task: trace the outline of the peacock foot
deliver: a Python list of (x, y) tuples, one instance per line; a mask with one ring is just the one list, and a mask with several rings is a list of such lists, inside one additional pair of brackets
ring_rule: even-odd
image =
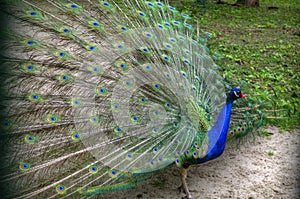
[(189, 193), (187, 194), (185, 190), (183, 183), (182, 185), (177, 188), (180, 194), (181, 193), (185, 193), (187, 195), (181, 199), (196, 199)]
[(183, 197), (181, 198), (183, 199), (196, 199), (191, 195), (187, 195)]
[(194, 197), (190, 195), (191, 196), (187, 196), (183, 198), (185, 199), (196, 199)]

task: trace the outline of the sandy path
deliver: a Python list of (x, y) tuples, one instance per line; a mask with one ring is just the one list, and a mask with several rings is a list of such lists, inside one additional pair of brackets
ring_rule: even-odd
[[(199, 166), (192, 167), (189, 172), (188, 177), (188, 182), (192, 195), (197, 199), (215, 199), (232, 198), (241, 199), (280, 198), (289, 199), (300, 198), (300, 131), (298, 130), (292, 133), (278, 133), (278, 128), (270, 128), (267, 130), (275, 134), (267, 138), (259, 138), (255, 143), (243, 145), (238, 149), (233, 150), (228, 147), (223, 155), (218, 159)], [(180, 184), (180, 179), (178, 170), (175, 166), (165, 170), (155, 173), (152, 178), (144, 182), (138, 184), (136, 188), (125, 190), (114, 194), (113, 198), (124, 199), (132, 199), (136, 198), (149, 199), (180, 199), (185, 195), (178, 192), (177, 188)], [(274, 153), (273, 157), (267, 154), (270, 151)]]

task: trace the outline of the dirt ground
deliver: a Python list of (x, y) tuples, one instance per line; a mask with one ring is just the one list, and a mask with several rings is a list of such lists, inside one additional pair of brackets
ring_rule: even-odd
[[(300, 198), (300, 130), (292, 132), (279, 133), (277, 128), (271, 127), (267, 130), (274, 134), (266, 138), (259, 138), (253, 143), (245, 144), (238, 149), (234, 149), (227, 147), (223, 155), (216, 160), (190, 168), (187, 180), (191, 194), (197, 199), (223, 199), (227, 198), (242, 199), (261, 199), (265, 198), (269, 199), (273, 198), (292, 199)], [(181, 183), (178, 168), (173, 166), (168, 169), (155, 173), (151, 179), (140, 183), (134, 188), (115, 193), (112, 197), (119, 199), (132, 199), (136, 198), (147, 199), (182, 199), (185, 195), (177, 190)]]

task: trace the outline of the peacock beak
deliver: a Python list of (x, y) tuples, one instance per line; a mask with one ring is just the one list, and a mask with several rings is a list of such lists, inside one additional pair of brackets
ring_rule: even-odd
[(246, 98), (245, 94), (241, 92), (240, 93), (241, 98)]

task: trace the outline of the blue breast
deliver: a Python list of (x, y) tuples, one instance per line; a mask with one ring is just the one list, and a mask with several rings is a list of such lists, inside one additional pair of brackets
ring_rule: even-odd
[(225, 148), (226, 144), (226, 140), (230, 119), (231, 110), (232, 106), (232, 102), (227, 102), (226, 106), (223, 108), (219, 115), (216, 123), (210, 131), (209, 129), (208, 135), (209, 139), (209, 143), (207, 155), (202, 158), (196, 159), (191, 160), (189, 163), (190, 165), (195, 164), (199, 164), (216, 158), (220, 156), (223, 152)]

